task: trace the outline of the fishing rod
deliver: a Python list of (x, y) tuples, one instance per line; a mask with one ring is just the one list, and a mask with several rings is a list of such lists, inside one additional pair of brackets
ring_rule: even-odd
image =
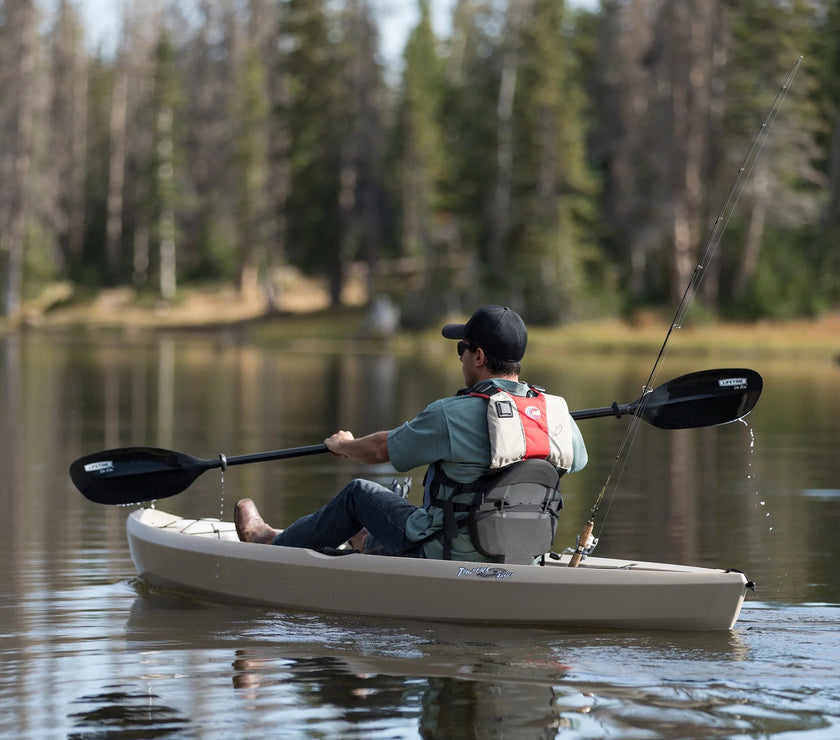
[[(699, 259), (688, 282), (644, 386), (640, 403), (642, 410), (651, 391), (671, 337), (674, 332), (680, 329), (709, 265), (716, 254), (722, 238), (737, 203), (762, 151), (777, 116), (803, 61), (803, 56), (799, 56), (780, 88), (768, 113), (754, 136), (748, 151), (732, 183), (700, 253)], [(593, 535), (596, 516), (615, 472), (619, 471), (618, 482), (626, 464), (625, 451), (629, 452), (638, 431), (640, 417), (634, 415), (620, 444), (611, 470), (600, 491), (590, 512), (590, 516), (577, 538), (577, 542), (570, 561), (569, 567), (577, 567), (581, 560), (593, 551), (598, 541)]]

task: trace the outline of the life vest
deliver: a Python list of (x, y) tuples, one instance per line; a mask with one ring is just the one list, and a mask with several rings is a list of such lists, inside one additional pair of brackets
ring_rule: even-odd
[[(487, 473), (469, 483), (459, 483), (446, 476), (439, 462), (430, 466), (427, 476), (427, 505), (443, 509), (444, 528), (425, 539), (443, 537), (444, 559), (451, 559), (451, 543), (463, 528), (468, 528), (473, 546), (483, 555), (495, 562), (528, 564), (551, 548), (562, 503), (558, 480), (573, 464), (572, 432), (567, 403), (561, 397), (545, 394), (542, 389), (531, 386), (526, 396), (516, 396), (499, 389), (489, 380), (458, 394), (486, 398), (488, 403), (486, 416), (490, 443), (491, 465)], [(442, 485), (450, 486), (451, 492), (442, 498), (439, 494)]]
[(545, 459), (565, 472), (570, 469), (573, 460), (572, 430), (567, 402), (562, 397), (545, 394), (542, 389), (530, 385), (527, 396), (516, 396), (503, 391), (488, 381), (466, 391), (466, 395), (488, 398), (487, 418), (491, 455), (491, 470), (503, 468), (513, 463), (526, 459)]

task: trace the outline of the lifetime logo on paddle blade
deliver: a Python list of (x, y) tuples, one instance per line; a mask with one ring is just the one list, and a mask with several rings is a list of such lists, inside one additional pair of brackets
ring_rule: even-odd
[(102, 461), (86, 464), (83, 469), (87, 473), (94, 473), (105, 474), (114, 472), (114, 466), (113, 461)]
[(733, 378), (719, 379), (718, 382), (719, 387), (729, 387), (738, 390), (743, 390), (747, 388), (747, 379), (743, 377), (738, 378)]

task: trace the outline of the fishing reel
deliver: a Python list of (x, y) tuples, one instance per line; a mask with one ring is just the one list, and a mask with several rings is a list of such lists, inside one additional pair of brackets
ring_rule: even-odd
[[(576, 547), (567, 547), (563, 550), (563, 554), (578, 555), (580, 559), (584, 559), (590, 555), (595, 549), (600, 539), (596, 537), (590, 532), (582, 539), (582, 533), (576, 536)], [(583, 543), (580, 542), (583, 539)]]

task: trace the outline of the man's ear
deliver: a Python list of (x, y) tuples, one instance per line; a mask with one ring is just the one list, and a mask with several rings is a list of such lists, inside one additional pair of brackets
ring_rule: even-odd
[(484, 351), (481, 347), (477, 347), (474, 352), (475, 361), (475, 365), (480, 366), (485, 366), (486, 362), (486, 355)]

